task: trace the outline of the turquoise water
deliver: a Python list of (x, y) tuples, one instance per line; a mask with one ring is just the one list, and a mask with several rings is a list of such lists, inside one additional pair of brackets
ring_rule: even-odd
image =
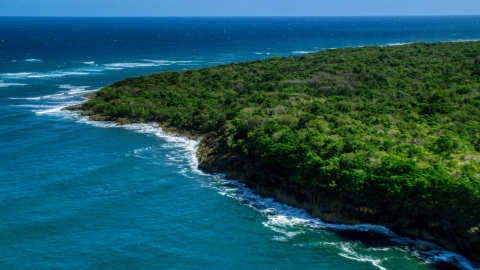
[(421, 241), (398, 236), (381, 227), (368, 225), (350, 226), (329, 224), (311, 217), (305, 212), (257, 195), (251, 190), (234, 181), (224, 179), (222, 175), (207, 174), (198, 170), (195, 152), (198, 142), (165, 134), (154, 124), (118, 126), (105, 122), (92, 122), (60, 108), (85, 101), (82, 95), (124, 78), (165, 71), (172, 71), (279, 56), (296, 55), (336, 47), (377, 45), (386, 46), (419, 41), (426, 42), (480, 40), (480, 17), (317, 18), (0, 18), (0, 147), (2, 151), (0, 162), (0, 269), (297, 269), (474, 269), (480, 267), (461, 256), (434, 246), (432, 251), (424, 252), (414, 249)]

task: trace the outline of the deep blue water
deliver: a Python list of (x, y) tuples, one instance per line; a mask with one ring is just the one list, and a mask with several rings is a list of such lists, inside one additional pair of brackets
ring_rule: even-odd
[(310, 217), (306, 212), (277, 203), (271, 199), (261, 197), (236, 182), (223, 179), (221, 175), (208, 175), (196, 169), (195, 149), (198, 142), (169, 136), (152, 124), (117, 127), (113, 123), (91, 122), (70, 112), (61, 111), (61, 107), (84, 102), (82, 95), (124, 78), (169, 70), (195, 69), (207, 66), (279, 56), (295, 55), (337, 47), (377, 45), (386, 46), (414, 42), (480, 40), (480, 16), (474, 17), (271, 18), (0, 18), (0, 269), (311, 269), (422, 269), (458, 267), (468, 269), (479, 268), (459, 255), (433, 246), (434, 250), (427, 253), (414, 249), (422, 241), (397, 236), (383, 228), (369, 225), (348, 226), (328, 224)]

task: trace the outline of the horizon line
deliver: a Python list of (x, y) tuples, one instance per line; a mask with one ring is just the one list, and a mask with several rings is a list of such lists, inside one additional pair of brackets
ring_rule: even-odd
[(124, 15), (0, 15), (0, 17), (32, 18), (77, 18), (264, 18), (268, 17), (273, 18), (311, 18), (354, 17), (461, 17), (471, 17), (480, 16), (480, 14), (455, 14), (431, 15), (425, 14), (427, 15), (176, 15), (144, 16), (140, 15), (136, 16)]

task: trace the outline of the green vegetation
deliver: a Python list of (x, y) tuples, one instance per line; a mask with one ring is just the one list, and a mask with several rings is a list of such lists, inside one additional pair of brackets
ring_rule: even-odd
[(204, 133), (219, 131), (226, 137), (231, 151), (253, 161), (259, 169), (277, 175), (295, 185), (323, 191), (333, 198), (391, 213), (400, 219), (423, 216), (445, 218), (461, 234), (468, 233), (479, 239), (480, 214), (480, 42), (456, 43), (414, 44), (402, 46), (335, 49), (297, 57), (275, 57), (265, 60), (219, 66), (179, 72), (168, 72), (124, 80), (102, 89), (97, 98), (85, 104), (95, 111), (109, 116), (139, 118), (149, 121), (168, 122), (175, 126), (190, 128)]

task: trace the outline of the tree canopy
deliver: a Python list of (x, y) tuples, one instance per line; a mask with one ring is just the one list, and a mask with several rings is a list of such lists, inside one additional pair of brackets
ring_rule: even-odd
[(264, 60), (231, 64), (186, 71), (157, 73), (147, 76), (125, 79), (100, 90), (96, 99), (89, 101), (84, 105), (99, 113), (117, 117), (143, 118), (147, 121), (167, 122), (175, 126), (190, 128), (204, 133), (219, 131), (226, 137), (230, 150), (256, 162), (259, 169), (280, 175), (293, 184), (307, 188), (324, 190), (332, 196), (377, 209), (385, 209), (400, 216), (436, 215), (459, 221), (458, 230), (477, 232), (480, 222), (480, 42), (416, 44), (399, 46), (333, 49), (296, 57), (274, 57)]

